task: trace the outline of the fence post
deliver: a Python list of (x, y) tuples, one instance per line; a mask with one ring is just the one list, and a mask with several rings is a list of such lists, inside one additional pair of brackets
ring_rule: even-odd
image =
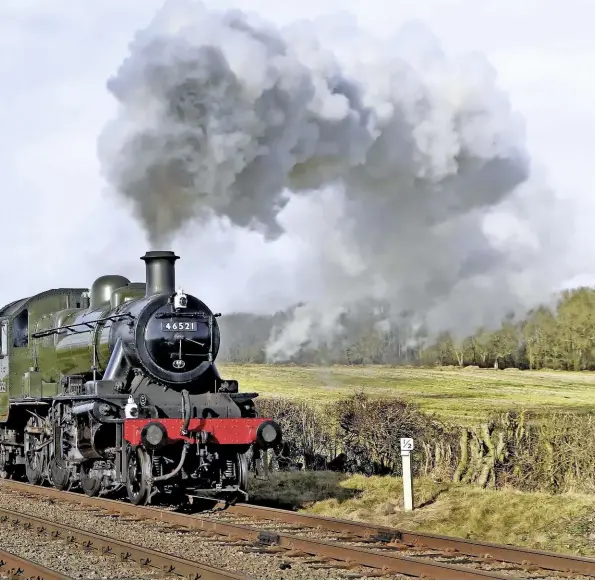
[(402, 461), (403, 488), (404, 500), (404, 511), (413, 511), (413, 489), (411, 463), (411, 453), (414, 448), (414, 443), (413, 438), (401, 438), (400, 442)]

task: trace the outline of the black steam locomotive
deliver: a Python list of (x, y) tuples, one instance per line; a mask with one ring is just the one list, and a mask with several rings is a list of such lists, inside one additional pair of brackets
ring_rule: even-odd
[(125, 489), (132, 504), (148, 504), (157, 493), (184, 498), (188, 495), (233, 500), (246, 496), (249, 452), (257, 458), (263, 450), (280, 448), (282, 431), (274, 421), (257, 417), (254, 402), (257, 393), (239, 393), (237, 380), (222, 380), (214, 363), (221, 343), (217, 316), (202, 301), (175, 288), (175, 253), (155, 250), (142, 257), (146, 264), (146, 283), (133, 283), (121, 276), (104, 276), (96, 280), (90, 290), (69, 288), (50, 290), (0, 308), (0, 477), (25, 478), (34, 485), (47, 481), (60, 490), (79, 486), (89, 496)]

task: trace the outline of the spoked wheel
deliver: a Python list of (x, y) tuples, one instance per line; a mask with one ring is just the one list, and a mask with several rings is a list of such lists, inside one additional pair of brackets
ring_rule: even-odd
[(90, 472), (93, 467), (93, 462), (86, 462), (80, 465), (80, 481), (81, 487), (85, 494), (90, 497), (97, 496), (101, 490), (102, 484), (102, 477), (90, 476)]
[(234, 504), (239, 500), (245, 500), (243, 493), (247, 492), (248, 480), (248, 458), (246, 454), (241, 454), (237, 453), (232, 459), (234, 464), (235, 472), (235, 480), (234, 485), (238, 487), (238, 490), (230, 493), (225, 497), (225, 501), (230, 505)]
[(236, 471), (239, 489), (245, 492), (247, 491), (248, 483), (248, 459), (246, 454), (237, 454), (236, 465)]
[[(31, 484), (38, 485), (42, 483), (44, 479), (44, 465), (46, 460), (47, 448), (37, 449), (42, 443), (41, 439), (37, 434), (37, 429), (42, 427), (41, 423), (36, 417), (32, 417), (27, 423), (24, 436), (25, 470), (27, 479)], [(32, 428), (32, 432), (28, 432), (28, 428)]]
[(128, 449), (127, 459), (128, 475), (126, 486), (128, 497), (131, 503), (135, 505), (146, 504), (150, 491), (149, 479), (151, 467), (149, 455), (142, 447)]
[(58, 441), (53, 453), (49, 457), (49, 480), (52, 485), (59, 490), (68, 490), (72, 487), (73, 480), (71, 477), (71, 471), (64, 459), (65, 454), (71, 447), (65, 439), (63, 430), (54, 424), (54, 436), (59, 435)]
[(70, 472), (67, 468), (60, 465), (57, 461), (55, 457), (52, 457), (49, 464), (49, 469), (51, 481), (54, 487), (60, 490), (66, 490), (70, 488), (71, 484), (70, 476)]
[(9, 464), (9, 455), (7, 447), (3, 444), (0, 444), (0, 479), (6, 479), (10, 478), (12, 472), (11, 468), (12, 468)]
[(25, 467), (27, 480), (32, 484), (37, 485), (41, 484), (43, 481), (42, 467), (40, 459), (36, 453), (31, 451), (26, 453), (25, 458)]

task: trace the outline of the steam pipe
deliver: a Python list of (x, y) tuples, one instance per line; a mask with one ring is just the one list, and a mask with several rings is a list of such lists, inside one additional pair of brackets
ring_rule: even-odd
[(156, 294), (162, 294), (164, 293), (171, 294), (175, 292), (175, 261), (180, 258), (174, 252), (168, 251), (148, 251), (141, 259), (146, 263), (146, 297)]
[[(186, 436), (188, 433), (188, 428), (191, 416), (191, 409), (189, 396), (189, 392), (184, 388), (182, 391), (182, 406), (183, 410), (182, 413), (184, 417), (184, 423), (180, 434)], [(173, 478), (182, 468), (191, 443), (185, 440), (181, 456), (178, 464), (174, 470), (167, 474), (151, 478), (151, 482), (159, 482)]]
[(184, 445), (179, 462), (175, 469), (171, 472), (167, 474), (155, 477), (150, 480), (153, 482), (159, 482), (173, 478), (182, 469), (190, 444), (188, 441), (184, 441)]
[(120, 336), (117, 340), (104, 374), (103, 379), (108, 380), (125, 379), (128, 373), (130, 366), (124, 355), (123, 343)]

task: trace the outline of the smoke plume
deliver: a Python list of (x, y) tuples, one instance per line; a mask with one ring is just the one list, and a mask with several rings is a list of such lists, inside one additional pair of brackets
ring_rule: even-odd
[(487, 62), (475, 54), (450, 59), (420, 25), (408, 26), (388, 44), (374, 40), (344, 21), (336, 30), (306, 22), (278, 29), (256, 17), (236, 11), (215, 12), (189, 0), (170, 0), (130, 44), (130, 54), (107, 86), (119, 104), (119, 112), (100, 137), (99, 154), (107, 180), (140, 220), (152, 245), (167, 244), (189, 224), (221, 220), (236, 227), (257, 230), (272, 245), (282, 237), (299, 254), (299, 297), (305, 304), (295, 310), (292, 321), (270, 337), (269, 358), (285, 359), (302, 345), (331, 335), (343, 310), (369, 297), (390, 302), (395, 315), (408, 308), (423, 314), (431, 326), (464, 331), (476, 324), (489, 324), (503, 315), (502, 308), (524, 306), (549, 289), (549, 270), (540, 268), (535, 260), (546, 251), (547, 233), (536, 230), (530, 219), (532, 203), (549, 192), (532, 184), (523, 124), (496, 83), (496, 75)]

